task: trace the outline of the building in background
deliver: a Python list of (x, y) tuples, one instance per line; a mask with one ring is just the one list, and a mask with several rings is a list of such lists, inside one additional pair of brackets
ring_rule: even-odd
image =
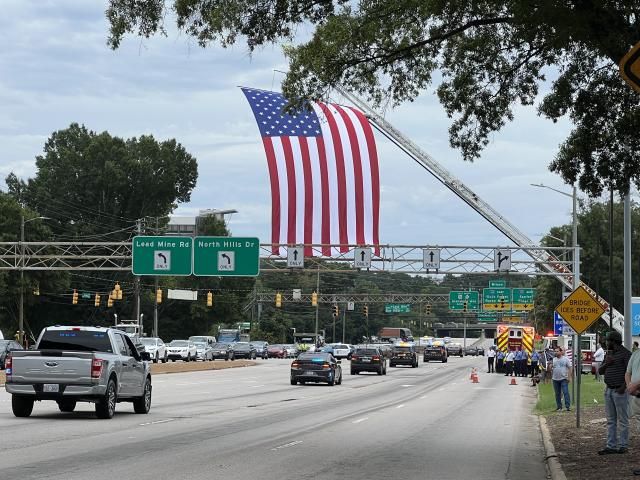
[(228, 221), (225, 215), (231, 216), (233, 213), (237, 213), (237, 209), (228, 209), (224, 210), (212, 209), (203, 209), (205, 210), (200, 210), (198, 216), (170, 216), (170, 217), (167, 227), (167, 234), (173, 235), (194, 236), (198, 235), (198, 226), (201, 219), (211, 216), (213, 216), (217, 219), (223, 221), (226, 225)]

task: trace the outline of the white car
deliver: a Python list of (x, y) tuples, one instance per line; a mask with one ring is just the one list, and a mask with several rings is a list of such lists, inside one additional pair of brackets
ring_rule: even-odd
[(162, 363), (166, 363), (168, 360), (168, 351), (166, 346), (163, 341), (159, 338), (155, 337), (143, 337), (139, 339), (140, 343), (144, 346), (146, 352), (148, 352), (153, 363), (158, 363), (158, 361), (162, 361)]
[(193, 342), (196, 347), (197, 355), (196, 359), (199, 360), (206, 361), (213, 360), (213, 352), (212, 345), (208, 343), (202, 342)]
[(175, 362), (176, 360), (191, 361), (196, 361), (197, 357), (197, 349), (194, 343), (187, 340), (173, 340), (167, 345), (168, 353), (168, 357), (171, 361)]
[(350, 345), (342, 344), (332, 344), (333, 350), (333, 356), (337, 359), (349, 358), (350, 360), (351, 354), (351, 350), (349, 346)]

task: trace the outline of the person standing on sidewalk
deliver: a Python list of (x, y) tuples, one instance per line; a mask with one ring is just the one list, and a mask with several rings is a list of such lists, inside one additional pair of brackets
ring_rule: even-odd
[(600, 367), (602, 366), (602, 362), (604, 361), (605, 353), (601, 343), (599, 343), (597, 348), (594, 354), (594, 358), (595, 378), (598, 383), (603, 381), (602, 377), (599, 372)]
[(504, 373), (504, 361), (505, 355), (503, 351), (502, 350), (498, 350), (496, 358), (496, 372), (499, 373)]
[(556, 347), (552, 367), (552, 378), (557, 408), (556, 411), (562, 411), (562, 404), (561, 393), (564, 397), (565, 407), (567, 411), (570, 411), (570, 398), (568, 385), (571, 380), (572, 372), (572, 365), (570, 361), (563, 351), (562, 347)]
[(622, 335), (616, 331), (610, 331), (607, 336), (607, 353), (598, 373), (604, 374), (604, 381), (606, 385), (605, 394), (605, 408), (608, 430), (606, 447), (597, 453), (603, 455), (615, 453), (626, 453), (628, 449), (629, 427), (629, 395), (627, 394), (626, 375), (631, 352), (622, 345)]
[(538, 373), (538, 368), (540, 357), (539, 353), (535, 350), (533, 350), (531, 357), (531, 378), (535, 377)]

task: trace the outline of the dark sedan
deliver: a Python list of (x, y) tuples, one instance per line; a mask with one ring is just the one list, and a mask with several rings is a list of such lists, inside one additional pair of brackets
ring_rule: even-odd
[(285, 358), (289, 355), (285, 346), (280, 344), (272, 344), (274, 345), (269, 345), (267, 349), (268, 355), (269, 357), (274, 358)]
[(313, 353), (303, 353), (299, 355), (297, 359), (292, 362), (290, 378), (291, 385), (302, 384), (309, 382), (319, 383), (320, 382), (326, 383), (331, 386), (335, 384), (340, 385), (342, 382), (342, 371), (340, 363), (331, 353), (315, 352)]
[(474, 346), (467, 346), (465, 349), (465, 353), (464, 351), (465, 356), (477, 356), (478, 354), (478, 349)]
[(255, 348), (257, 356), (263, 359), (268, 359), (268, 346), (269, 346), (268, 342), (264, 341), (253, 341), (252, 340), (251, 345)]
[(235, 359), (243, 358), (250, 359), (256, 359), (257, 355), (256, 349), (248, 342), (236, 342), (232, 344), (233, 355)]
[(230, 343), (215, 343), (212, 348), (213, 359), (223, 359), (226, 361), (230, 360), (234, 360), (234, 353)]
[(18, 342), (11, 340), (0, 340), (0, 369), (5, 369), (5, 360), (8, 353), (15, 350), (23, 350), (23, 348)]
[(456, 356), (463, 357), (463, 348), (461, 344), (457, 343), (448, 343), (446, 347), (447, 352), (448, 356)]
[(371, 372), (375, 372), (379, 375), (386, 375), (387, 371), (386, 359), (382, 351), (378, 348), (359, 348), (352, 354), (350, 372), (352, 376), (364, 371)]

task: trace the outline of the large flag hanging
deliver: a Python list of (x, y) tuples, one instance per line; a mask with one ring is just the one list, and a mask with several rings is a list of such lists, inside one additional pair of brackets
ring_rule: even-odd
[[(332, 255), (330, 244), (339, 245), (339, 252), (348, 252), (348, 244), (375, 245), (375, 254), (379, 254), (379, 214), (380, 194), (379, 171), (376, 146), (371, 126), (363, 113), (351, 107), (317, 102), (310, 103), (310, 108), (290, 115), (282, 111), (288, 101), (279, 93), (248, 88), (242, 88), (255, 116), (262, 138), (269, 170), (272, 199), (272, 234), (273, 254), (280, 254), (279, 244), (322, 244), (322, 256)], [(313, 256), (312, 248), (307, 245), (304, 256)]]

